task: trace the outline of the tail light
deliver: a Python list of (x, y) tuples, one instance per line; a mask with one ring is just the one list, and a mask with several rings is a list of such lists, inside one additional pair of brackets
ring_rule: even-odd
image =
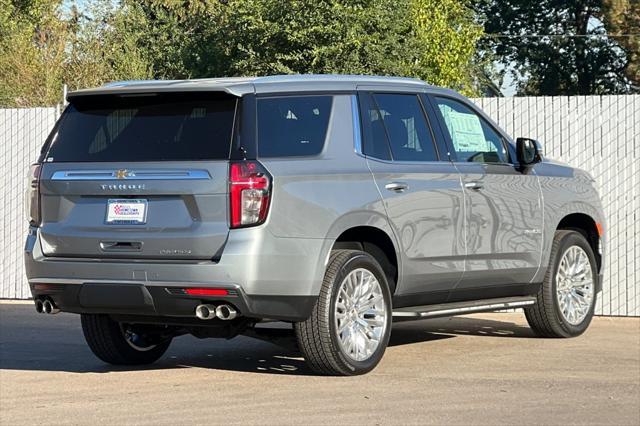
[(26, 197), (25, 203), (27, 211), (27, 215), (30, 225), (35, 226), (39, 226), (41, 221), (40, 212), (40, 182), (41, 164), (32, 164), (29, 171), (28, 177)]
[(265, 222), (268, 212), (269, 204), (270, 200), (271, 182), (270, 176), (260, 163), (253, 161), (242, 161), (240, 162), (231, 162), (230, 167), (230, 219), (231, 228), (237, 228), (258, 225)]

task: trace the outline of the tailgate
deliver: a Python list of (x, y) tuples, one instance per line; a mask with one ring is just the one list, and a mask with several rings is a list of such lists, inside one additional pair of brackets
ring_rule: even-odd
[[(76, 165), (64, 164), (45, 164), (41, 177), (42, 225), (40, 235), (44, 254), (48, 256), (71, 257), (87, 257), (213, 259), (223, 247), (228, 233), (227, 205), (227, 161), (203, 164), (151, 164), (125, 169), (123, 165), (91, 164)], [(122, 179), (115, 177), (125, 172), (129, 177)]]
[(237, 99), (229, 95), (206, 93), (162, 93), (139, 95), (97, 95), (78, 98), (68, 106), (45, 146), (40, 179), (41, 209), (42, 220), (40, 234), (43, 252), (46, 256), (71, 257), (147, 259), (180, 259), (209, 260), (218, 257), (228, 236), (228, 160), (234, 125)]

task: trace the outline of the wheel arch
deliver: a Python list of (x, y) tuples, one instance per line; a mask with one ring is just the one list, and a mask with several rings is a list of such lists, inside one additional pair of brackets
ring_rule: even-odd
[(602, 265), (602, 257), (600, 244), (603, 231), (602, 224), (598, 223), (593, 217), (587, 214), (575, 212), (565, 215), (559, 222), (555, 230), (573, 230), (581, 233), (586, 238), (594, 253), (596, 259), (598, 271), (601, 271)]
[(345, 229), (336, 237), (330, 251), (338, 249), (352, 249), (364, 251), (374, 257), (381, 266), (386, 275), (392, 295), (397, 287), (400, 266), (399, 263), (399, 257), (396, 245), (391, 236), (384, 229), (369, 225), (359, 225)]

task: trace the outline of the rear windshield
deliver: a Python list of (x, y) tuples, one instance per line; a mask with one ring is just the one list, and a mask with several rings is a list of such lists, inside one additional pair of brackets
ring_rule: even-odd
[(228, 159), (233, 129), (236, 104), (236, 98), (214, 93), (175, 93), (131, 96), (104, 95), (77, 97), (66, 109), (57, 128), (51, 136), (46, 161), (61, 162), (116, 162), (120, 161), (207, 160)]
[(332, 96), (324, 95), (320, 96), (288, 96), (258, 99), (258, 156), (263, 157), (280, 157), (317, 155), (321, 152), (324, 146), (332, 104)]

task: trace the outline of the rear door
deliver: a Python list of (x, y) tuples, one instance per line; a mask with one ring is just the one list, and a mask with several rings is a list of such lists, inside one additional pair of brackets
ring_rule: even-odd
[(42, 220), (40, 235), (43, 251), (46, 256), (64, 257), (150, 259), (185, 259), (210, 260), (218, 257), (228, 236), (228, 161), (238, 100), (231, 95), (210, 93), (165, 93), (138, 95), (99, 95), (74, 97), (47, 142), (42, 156), (41, 195)]
[(363, 150), (382, 196), (389, 220), (401, 246), (402, 264), (401, 279), (394, 301), (395, 306), (405, 306), (443, 302), (463, 275), (465, 257), (463, 228), (464, 212), (463, 195), (459, 174), (451, 162), (445, 157), (445, 161), (439, 161), (436, 135), (425, 115), (425, 106), (417, 94), (403, 93), (360, 93), (361, 120), (363, 131)]

